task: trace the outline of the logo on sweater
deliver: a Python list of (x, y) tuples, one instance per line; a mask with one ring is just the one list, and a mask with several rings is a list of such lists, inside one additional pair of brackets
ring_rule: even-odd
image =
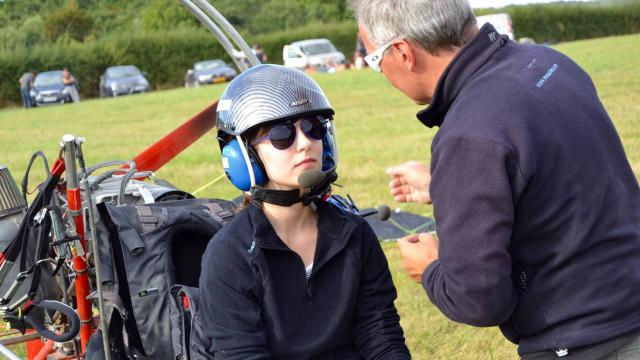
[(541, 88), (550, 77), (554, 74), (558, 67), (558, 64), (553, 64), (547, 71), (545, 75), (536, 83), (537, 88)]

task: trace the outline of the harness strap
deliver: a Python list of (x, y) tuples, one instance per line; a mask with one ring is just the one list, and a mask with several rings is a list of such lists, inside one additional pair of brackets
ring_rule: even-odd
[(150, 232), (156, 229), (158, 225), (158, 221), (157, 217), (153, 216), (153, 212), (149, 206), (140, 205), (136, 207), (140, 223), (142, 227), (143, 232)]
[(209, 213), (212, 218), (218, 222), (223, 225), (227, 223), (234, 215), (231, 211), (224, 209), (220, 204), (213, 202), (215, 203), (206, 203), (205, 205), (209, 209)]

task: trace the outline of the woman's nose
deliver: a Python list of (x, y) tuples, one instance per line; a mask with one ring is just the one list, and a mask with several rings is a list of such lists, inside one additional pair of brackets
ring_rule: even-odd
[(301, 123), (297, 122), (295, 125), (296, 131), (296, 147), (298, 150), (302, 150), (310, 146), (311, 140), (304, 132), (301, 127)]

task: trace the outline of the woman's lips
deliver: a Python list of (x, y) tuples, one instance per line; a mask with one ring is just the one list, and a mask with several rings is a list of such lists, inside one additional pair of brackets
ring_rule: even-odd
[(302, 166), (307, 164), (311, 164), (316, 162), (316, 160), (312, 158), (307, 158), (303, 160), (295, 165), (295, 167)]

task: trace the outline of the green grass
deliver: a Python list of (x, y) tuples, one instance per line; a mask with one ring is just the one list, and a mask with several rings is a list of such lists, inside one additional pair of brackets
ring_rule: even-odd
[[(84, 153), (89, 163), (113, 159), (129, 159), (216, 99), (223, 90), (224, 84), (195, 89), (179, 89), (121, 98), (85, 101), (78, 105), (58, 106), (25, 111), (21, 109), (6, 109), (0, 112), (1, 164), (8, 165), (16, 179), (20, 179), (32, 151), (42, 149), (52, 161), (58, 154), (58, 144), (65, 133), (87, 137)], [(424, 128), (414, 117), (419, 108), (390, 86), (382, 76), (367, 70), (315, 76), (335, 107), (340, 149), (339, 181), (362, 207), (386, 203), (393, 207), (398, 206), (388, 194), (385, 168), (409, 159), (429, 160), (430, 144), (436, 130)], [(395, 244), (384, 244), (399, 294), (397, 302), (408, 344), (416, 359), (516, 359), (515, 346), (505, 341), (496, 328), (482, 329), (453, 323), (445, 318), (428, 300), (420, 286), (412, 282), (401, 270), (399, 254)], [(636, 176), (640, 176), (640, 72), (637, 68), (640, 55), (640, 34), (562, 44), (556, 48), (569, 55), (591, 75), (602, 99), (621, 136), (628, 157)], [(213, 131), (201, 139), (158, 172), (158, 176), (164, 178), (186, 190), (193, 191), (222, 173), (217, 142)], [(199, 196), (229, 198), (239, 194), (225, 181), (203, 191)], [(402, 208), (427, 215), (431, 215), (431, 207), (411, 205)], [(41, 167), (37, 166), (30, 182), (35, 185), (43, 179)]]

